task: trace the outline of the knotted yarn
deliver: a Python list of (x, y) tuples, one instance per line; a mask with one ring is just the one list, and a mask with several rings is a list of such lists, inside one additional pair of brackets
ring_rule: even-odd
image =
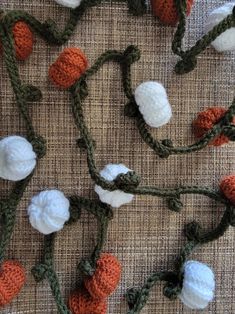
[(195, 261), (188, 261), (183, 265), (184, 271), (184, 276), (182, 289), (179, 297), (183, 303), (187, 306), (192, 309), (204, 309), (213, 298), (214, 296), (215, 283), (214, 274), (212, 270), (206, 265), (202, 263)]
[[(110, 191), (104, 189), (100, 186), (99, 185), (95, 185), (95, 191), (98, 195), (101, 201), (112, 206), (113, 207), (117, 208), (132, 201), (134, 197), (135, 196), (129, 193), (126, 193), (120, 190)], [(109, 164), (105, 166), (103, 170), (101, 170), (100, 175), (105, 179), (109, 181), (113, 181), (114, 180), (121, 174), (126, 174), (131, 171), (131, 170), (126, 167), (125, 165), (121, 164)]]

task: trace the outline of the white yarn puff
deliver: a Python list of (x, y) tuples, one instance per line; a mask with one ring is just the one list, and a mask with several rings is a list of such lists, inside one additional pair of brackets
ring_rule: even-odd
[(61, 5), (67, 7), (68, 7), (73, 9), (79, 6), (80, 5), (82, 0), (56, 0), (54, 1)]
[(189, 261), (184, 264), (184, 277), (182, 290), (179, 296), (182, 302), (187, 306), (192, 309), (202, 309), (206, 308), (209, 302), (213, 299), (214, 295), (215, 283), (214, 274), (212, 270), (206, 265), (202, 263), (195, 261)]
[(172, 112), (171, 107), (168, 100), (166, 91), (162, 84), (152, 81), (148, 81), (141, 84), (136, 88), (135, 93), (135, 100), (144, 119), (147, 124), (152, 127), (160, 127), (168, 123), (172, 116)]
[[(98, 194), (101, 201), (110, 205), (115, 208), (117, 208), (132, 201), (134, 197), (134, 195), (118, 190), (112, 191), (104, 190), (101, 186), (95, 185), (95, 192)], [(127, 173), (131, 170), (126, 167), (125, 165), (121, 164), (109, 164), (104, 167), (104, 168), (100, 173), (101, 176), (105, 179), (109, 181), (112, 181), (117, 178), (118, 175)]]
[(64, 195), (61, 191), (55, 190), (49, 190), (41, 192), (37, 195), (33, 197), (29, 206), (27, 210), (28, 212), (30, 222), (33, 228), (46, 235), (56, 232), (62, 229), (65, 222), (69, 219), (70, 215), (69, 210), (70, 204), (68, 199)]
[(36, 155), (30, 142), (29, 142), (24, 138), (20, 136), (8, 136), (10, 137), (3, 138), (0, 142), (0, 177), (7, 180), (15, 181), (19, 181), (26, 178), (33, 170), (36, 165)]
[[(213, 10), (209, 16), (205, 26), (205, 31), (207, 32), (209, 31), (220, 22), (229, 15), (232, 14), (233, 9), (235, 5), (235, 2), (225, 3), (224, 5)], [(219, 52), (234, 51), (235, 49), (235, 27), (232, 27), (224, 32), (219, 36), (212, 42), (212, 46)]]

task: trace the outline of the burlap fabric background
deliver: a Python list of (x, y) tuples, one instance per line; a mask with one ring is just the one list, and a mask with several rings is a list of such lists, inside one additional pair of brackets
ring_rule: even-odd
[[(174, 29), (169, 27), (162, 27), (150, 13), (143, 17), (137, 18), (129, 15), (125, 4), (107, 4), (89, 10), (79, 23), (76, 32), (65, 46), (77, 46), (84, 50), (91, 63), (107, 49), (125, 49), (128, 44), (137, 44), (142, 52), (142, 59), (133, 66), (133, 87), (146, 80), (159, 80), (166, 86), (173, 109), (174, 116), (170, 124), (155, 132), (156, 137), (161, 138), (169, 137), (176, 143), (185, 145), (194, 141), (191, 129), (191, 122), (199, 111), (213, 105), (229, 107), (234, 96), (235, 76), (235, 54), (219, 54), (210, 48), (200, 56), (197, 69), (188, 75), (178, 76), (173, 73), (173, 67), (177, 58), (171, 53), (171, 42)], [(27, 218), (26, 207), (33, 194), (48, 188), (59, 188), (69, 195), (74, 193), (95, 199), (92, 182), (88, 174), (85, 154), (76, 147), (75, 142), (79, 135), (74, 125), (67, 92), (56, 89), (48, 80), (48, 68), (63, 48), (49, 47), (38, 37), (33, 54), (26, 62), (20, 63), (20, 72), (24, 81), (40, 87), (43, 93), (43, 101), (35, 104), (30, 108), (36, 130), (47, 139), (48, 149), (46, 157), (39, 162), (36, 173), (18, 209), (17, 223), (7, 256), (21, 261), (27, 269), (27, 283), (19, 297), (1, 313), (35, 314), (58, 313), (47, 282), (36, 284), (29, 270), (41, 257), (43, 237), (31, 228)], [(235, 145), (231, 144), (222, 148), (207, 148), (200, 152), (184, 156), (171, 157), (167, 160), (161, 160), (143, 143), (132, 120), (124, 116), (123, 110), (126, 100), (122, 89), (119, 66), (109, 63), (91, 80), (89, 85), (91, 92), (85, 103), (86, 119), (97, 142), (97, 162), (100, 169), (109, 162), (123, 163), (140, 174), (145, 185), (155, 185), (161, 187), (173, 187), (180, 184), (192, 185), (197, 184), (217, 188), (221, 176), (234, 172)], [(170, 213), (163, 201), (155, 197), (138, 197), (129, 205), (115, 210), (115, 217), (110, 226), (106, 250), (117, 255), (123, 266), (122, 281), (117, 291), (109, 300), (109, 314), (124, 314), (127, 310), (124, 294), (127, 288), (142, 285), (146, 278), (156, 270), (168, 269), (172, 267), (174, 259), (185, 241), (182, 231), (184, 224), (195, 219), (201, 222), (205, 228), (211, 228), (219, 222), (223, 209), (206, 198), (198, 196), (188, 196), (183, 198), (185, 205), (182, 214)], [(217, 284), (215, 301), (203, 312), (212, 313), (231, 314), (235, 312), (235, 271), (234, 230), (231, 228), (224, 238), (195, 252), (193, 258), (211, 265), (215, 270)], [(76, 266), (81, 257), (88, 256), (94, 244), (96, 223), (92, 216), (83, 213), (80, 222), (70, 228), (65, 228), (58, 236), (55, 249), (56, 259), (55, 263), (65, 300), (74, 288), (77, 278)], [(5, 68), (1, 59), (1, 86), (0, 90), (1, 112), (0, 136), (12, 134), (24, 134), (25, 130), (16, 108), (15, 101)], [(68, 16), (68, 10), (57, 5), (51, 0), (1, 0), (1, 5), (6, 9), (22, 9), (31, 13), (42, 21), (50, 17), (63, 26)], [(188, 31), (185, 40), (185, 46), (191, 46), (203, 34), (203, 26), (209, 10), (228, 1), (206, 0), (198, 0), (188, 22)], [(170, 314), (181, 313), (192, 313), (178, 301), (171, 302), (162, 295), (162, 286), (157, 286), (152, 293), (150, 300), (143, 313), (153, 314), (160, 313)], [(0, 196), (8, 194), (10, 184), (0, 181)]]

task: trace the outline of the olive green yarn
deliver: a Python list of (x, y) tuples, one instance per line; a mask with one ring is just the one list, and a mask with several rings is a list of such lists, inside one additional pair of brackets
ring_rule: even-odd
[(225, 18), (210, 31), (201, 38), (196, 43), (192, 48), (185, 51), (182, 49), (184, 35), (186, 30), (186, 16), (187, 0), (175, 0), (175, 4), (178, 12), (179, 17), (179, 21), (177, 29), (175, 33), (174, 38), (172, 44), (172, 49), (175, 54), (179, 56), (182, 60), (178, 61), (175, 67), (175, 72), (178, 74), (183, 74), (187, 73), (191, 71), (196, 67), (197, 63), (197, 56), (202, 52), (219, 36), (224, 32), (229, 29), (235, 26), (235, 5), (232, 13)]
[[(136, 314), (140, 312), (146, 303), (155, 284), (161, 281), (165, 281), (164, 295), (171, 299), (175, 299), (182, 289), (182, 266), (194, 249), (217, 239), (224, 235), (228, 228), (235, 225), (235, 207), (220, 193), (204, 187), (178, 187), (174, 189), (163, 189), (155, 187), (141, 186), (141, 178), (133, 171), (120, 175), (113, 181), (108, 181), (101, 177), (95, 163), (95, 141), (92, 137), (86, 125), (83, 113), (82, 102), (89, 92), (87, 79), (99, 70), (104, 63), (110, 61), (118, 62), (121, 66), (123, 86), (128, 102), (124, 109), (127, 116), (136, 118), (136, 124), (143, 139), (155, 152), (158, 156), (165, 158), (173, 154), (189, 153), (204, 148), (215, 137), (222, 133), (228, 136), (231, 140), (235, 139), (234, 127), (231, 123), (235, 113), (235, 100), (226, 114), (201, 140), (194, 144), (186, 147), (174, 147), (173, 142), (169, 139), (158, 141), (154, 139), (148, 130), (135, 102), (131, 84), (131, 65), (140, 59), (140, 51), (134, 46), (130, 46), (123, 52), (114, 50), (104, 53), (70, 90), (72, 98), (72, 106), (75, 123), (80, 133), (81, 137), (76, 144), (87, 152), (87, 160), (90, 174), (95, 183), (110, 191), (118, 189), (136, 195), (150, 195), (164, 198), (169, 209), (175, 212), (180, 212), (184, 204), (180, 197), (186, 194), (193, 194), (204, 195), (225, 206), (224, 214), (217, 227), (209, 231), (204, 231), (198, 222), (192, 222), (185, 226), (185, 235), (188, 241), (177, 258), (174, 271), (162, 271), (154, 273), (146, 282), (141, 289), (131, 289), (128, 293), (129, 314)], [(15, 10), (8, 12), (1, 12), (0, 29), (0, 35), (2, 42), (4, 60), (15, 96), (18, 109), (26, 128), (27, 138), (31, 143), (39, 160), (46, 154), (46, 142), (35, 130), (28, 109), (31, 102), (39, 102), (42, 98), (41, 91), (35, 86), (23, 84), (20, 77), (14, 50), (14, 41), (11, 27), (18, 21), (24, 21), (49, 44), (60, 45), (66, 43), (74, 31), (82, 15), (91, 7), (110, 1), (96, 0), (83, 0), (80, 6), (74, 10), (70, 10), (70, 16), (63, 30), (59, 30), (54, 21), (48, 20), (42, 23), (26, 12)], [(91, 256), (81, 261), (78, 266), (79, 270), (86, 276), (92, 276), (95, 270), (97, 261), (102, 253), (107, 235), (109, 223), (113, 216), (112, 210), (109, 206), (98, 201), (93, 201), (73, 195), (70, 199), (70, 219), (67, 225), (74, 223), (80, 218), (83, 209), (95, 216), (98, 224), (97, 240)], [(195, 46), (186, 52), (182, 51), (182, 42), (185, 31), (185, 1), (176, 1), (180, 18), (180, 22), (172, 46), (173, 51), (181, 58), (176, 67), (176, 72), (181, 74), (190, 71), (196, 66), (197, 56), (218, 36), (227, 29), (234, 26), (235, 11), (210, 32), (197, 42)], [(44, 254), (42, 261), (31, 270), (37, 283), (47, 278), (49, 283), (60, 314), (71, 314), (62, 297), (59, 281), (54, 268), (54, 253), (55, 233), (45, 237)], [(25, 179), (16, 183), (8, 198), (0, 201), (0, 208), (3, 227), (0, 244), (0, 262), (4, 261), (6, 248), (9, 243), (14, 227), (16, 216), (16, 209), (33, 175), (33, 173)], [(126, 2), (131, 13), (135, 15), (145, 14), (146, 9), (145, 0), (117, 0), (117, 2)]]

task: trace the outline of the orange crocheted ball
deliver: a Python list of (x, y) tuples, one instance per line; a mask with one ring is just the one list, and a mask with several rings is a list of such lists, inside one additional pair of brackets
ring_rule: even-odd
[[(227, 111), (225, 108), (217, 107), (211, 107), (204, 111), (199, 113), (198, 116), (193, 123), (194, 132), (196, 137), (199, 138), (203, 137), (215, 124), (219, 122), (219, 121), (224, 115)], [(229, 142), (229, 138), (223, 134), (221, 134), (213, 140), (210, 144), (210, 145), (215, 146), (220, 146)], [(235, 119), (234, 117), (233, 122), (235, 125)]]
[[(178, 14), (177, 11), (175, 4), (175, 0), (151, 0), (151, 3), (153, 12), (159, 19), (163, 24), (168, 25), (175, 26), (179, 20)], [(187, 0), (187, 15), (189, 15), (191, 11), (192, 6), (194, 2), (194, 0)]]
[(11, 260), (7, 260), (1, 265), (0, 274), (0, 306), (3, 306), (9, 304), (20, 291), (23, 286), (25, 283), (26, 279), (25, 275), (25, 271), (21, 264), (19, 262)]
[(56, 61), (52, 64), (49, 70), (49, 76), (52, 81), (58, 86), (62, 88), (68, 88), (72, 86), (86, 70), (88, 65), (88, 62), (84, 53), (78, 48), (66, 48), (60, 55)]
[[(13, 34), (15, 46), (15, 50), (16, 56), (17, 59), (22, 61), (27, 59), (32, 52), (33, 48), (34, 40), (33, 34), (29, 27), (25, 22), (21, 21), (18, 22), (17, 21), (13, 27)], [(2, 46), (1, 44), (0, 51), (2, 54)]]
[(115, 291), (120, 280), (121, 274), (121, 266), (119, 262), (116, 257), (110, 254), (105, 253), (101, 255), (100, 259), (97, 262), (96, 269), (94, 275), (85, 279), (85, 286), (92, 297), (98, 299), (103, 299), (107, 297)]
[(229, 175), (222, 179), (221, 183), (220, 184), (220, 188), (224, 195), (235, 205), (235, 175)]
[(91, 297), (87, 291), (79, 290), (77, 291), (76, 291), (70, 296), (69, 301), (69, 309), (71, 310), (72, 314), (106, 314), (107, 310), (107, 302), (105, 299), (99, 300), (95, 300)]

